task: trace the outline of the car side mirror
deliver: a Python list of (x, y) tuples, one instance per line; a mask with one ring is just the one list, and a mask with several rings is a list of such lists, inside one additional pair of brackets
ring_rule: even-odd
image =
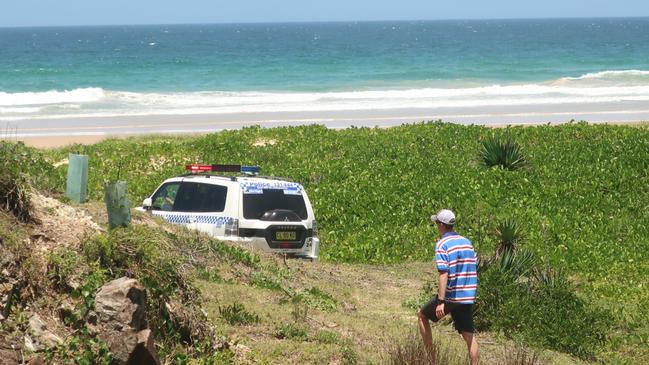
[(143, 209), (148, 211), (152, 210), (152, 199), (150, 198), (146, 198), (145, 200), (144, 198), (142, 205)]

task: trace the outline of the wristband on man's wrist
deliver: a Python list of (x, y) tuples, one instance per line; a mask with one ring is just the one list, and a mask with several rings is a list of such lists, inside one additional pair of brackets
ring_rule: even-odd
[(445, 303), (445, 299), (441, 298), (443, 299), (437, 298), (437, 303), (439, 304), (443, 304)]

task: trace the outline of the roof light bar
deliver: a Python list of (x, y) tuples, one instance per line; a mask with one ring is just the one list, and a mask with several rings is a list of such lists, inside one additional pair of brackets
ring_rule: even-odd
[(199, 164), (191, 164), (186, 166), (186, 170), (192, 173), (215, 172), (233, 172), (242, 173), (250, 175), (255, 175), (259, 174), (260, 170), (260, 166), (247, 166), (224, 164), (201, 165)]

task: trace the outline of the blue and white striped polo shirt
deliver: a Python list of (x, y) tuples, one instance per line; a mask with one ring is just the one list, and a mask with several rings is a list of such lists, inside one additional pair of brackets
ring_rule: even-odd
[(438, 271), (448, 272), (448, 282), (446, 290), (446, 301), (455, 303), (468, 304), (474, 303), (476, 296), (478, 280), (477, 275), (477, 258), (470, 240), (453, 232), (446, 232), (436, 244), (436, 264)]

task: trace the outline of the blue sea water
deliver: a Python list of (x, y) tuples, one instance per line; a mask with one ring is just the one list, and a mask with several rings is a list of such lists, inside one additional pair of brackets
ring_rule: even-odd
[(459, 107), (467, 105), (512, 105), (529, 103), (612, 102), (622, 100), (649, 101), (649, 18), (611, 19), (497, 20), (192, 25), (24, 28), (0, 28), (0, 120), (18, 120), (22, 118), (190, 113), (233, 113), (251, 111), (349, 110), (397, 107)]

